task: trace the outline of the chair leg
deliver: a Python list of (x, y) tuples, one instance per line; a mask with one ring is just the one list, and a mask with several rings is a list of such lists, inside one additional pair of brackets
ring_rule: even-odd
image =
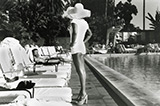
[(35, 74), (36, 70), (36, 64), (34, 64), (33, 67), (33, 71)]
[(56, 64), (55, 67), (55, 71), (58, 72), (58, 64)]
[(33, 86), (32, 91), (32, 98), (34, 98), (34, 94), (35, 90)]

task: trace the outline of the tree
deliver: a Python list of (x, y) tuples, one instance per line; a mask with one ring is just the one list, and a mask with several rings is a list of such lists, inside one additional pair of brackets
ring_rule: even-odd
[(8, 21), (10, 21), (9, 18), (9, 12), (15, 5), (15, 1), (13, 0), (1, 0), (0, 3), (0, 30), (1, 40), (4, 40), (2, 39), (8, 36), (12, 36), (13, 37), (14, 35), (18, 35), (19, 37), (19, 35), (23, 29), (23, 28), (21, 25), (20, 28), (18, 24), (22, 24), (20, 23), (15, 22), (11, 23)]
[(105, 18), (110, 17), (114, 17), (114, 11), (115, 5), (114, 7), (115, 1), (113, 0), (104, 0), (106, 1), (105, 10)]
[(22, 23), (22, 24), (26, 29), (30, 36), (29, 38), (33, 39), (35, 42), (38, 41), (38, 38), (41, 37), (45, 39), (45, 45), (53, 45), (56, 37), (61, 33), (61, 31), (64, 27), (64, 21), (61, 17), (62, 14), (64, 9), (64, 5), (62, 1), (60, 0), (29, 0), (31, 1), (25, 0), (17, 0), (16, 5), (10, 12), (10, 21), (13, 22), (18, 21)]
[(147, 14), (149, 15), (145, 17), (152, 23), (148, 24), (152, 27), (149, 27), (154, 30), (155, 30), (155, 40), (156, 42), (160, 42), (159, 38), (160, 40), (159, 36), (160, 38), (160, 11), (157, 10), (155, 15), (155, 19), (150, 13)]
[(15, 0), (0, 0), (0, 11), (4, 13), (8, 10), (9, 10), (14, 6)]
[[(104, 44), (106, 43), (107, 45), (106, 41), (109, 37), (108, 36), (109, 35), (107, 31), (107, 29), (112, 28), (114, 26), (118, 26), (123, 24), (124, 23), (123, 19), (118, 19), (118, 18), (114, 16), (114, 1), (112, 0), (97, 0), (99, 1), (95, 0), (82, 0), (83, 5), (84, 4), (86, 8), (91, 10), (92, 14), (92, 15), (88, 20), (90, 27), (93, 33), (93, 35), (90, 41), (89, 41), (90, 43), (95, 42), (101, 43)], [(107, 32), (107, 37), (106, 38), (106, 34)]]
[(121, 0), (116, 6), (115, 9), (115, 15), (117, 18), (124, 19), (125, 23), (125, 25), (123, 29), (124, 30), (128, 31), (135, 30), (136, 30), (136, 29), (132, 23), (131, 25), (131, 20), (133, 19), (132, 14), (137, 15), (138, 11), (136, 6), (131, 3), (132, 0), (126, 0), (128, 1), (123, 4)]
[(12, 0), (1, 0), (0, 3), (0, 29), (3, 30), (3, 29), (8, 23), (9, 19), (8, 12), (14, 5), (14, 1)]
[(107, 24), (107, 20), (106, 20), (104, 15), (102, 16), (92, 15), (92, 17), (88, 18), (89, 25), (92, 31), (93, 35), (90, 40), (89, 42), (91, 46), (93, 42), (98, 42), (104, 44), (105, 44), (106, 37), (105, 39)]
[(158, 11), (156, 11), (155, 18), (149, 13), (147, 14), (149, 15), (145, 17), (152, 23), (148, 24), (152, 26), (150, 28), (155, 30), (159, 30), (160, 28), (160, 12)]

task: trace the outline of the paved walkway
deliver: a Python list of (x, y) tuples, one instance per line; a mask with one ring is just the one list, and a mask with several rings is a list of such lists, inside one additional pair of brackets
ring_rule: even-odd
[[(89, 95), (89, 99), (88, 104), (82, 106), (117, 106), (117, 105), (114, 101), (110, 96), (108, 93), (103, 87), (92, 73), (88, 67), (86, 65), (87, 77), (87, 87), (86, 87), (88, 95)], [(79, 93), (80, 85), (77, 73), (76, 72), (74, 65), (72, 63), (72, 73), (70, 81), (70, 85), (69, 85), (72, 89), (73, 95), (73, 99), (77, 97), (78, 93)], [(74, 103), (73, 106), (76, 106)]]

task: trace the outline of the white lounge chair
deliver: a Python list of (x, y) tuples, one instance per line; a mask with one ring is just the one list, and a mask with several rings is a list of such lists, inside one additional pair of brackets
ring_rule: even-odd
[[(31, 80), (36, 83), (35, 87), (35, 91), (33, 92), (35, 97), (39, 98), (38, 102), (34, 104), (31, 104), (34, 102), (28, 102), (28, 106), (34, 106), (35, 104), (39, 106), (43, 104), (44, 105), (53, 106), (51, 105), (62, 106), (71, 106), (71, 104), (64, 101), (71, 101), (71, 95), (72, 97), (71, 88), (69, 87), (67, 87), (66, 83), (68, 84), (66, 80), (61, 78), (49, 78), (45, 76), (54, 74), (51, 72), (53, 71), (47, 71), (47, 73), (45, 73), (43, 77), (39, 78), (34, 77), (32, 78), (28, 76), (22, 76), (21, 75), (20, 80), (10, 83), (11, 86), (15, 86), (18, 82), (26, 80)], [(15, 58), (15, 57), (11, 55), (8, 55), (8, 50), (5, 50), (4, 51), (1, 48), (0, 51), (0, 52), (5, 54), (3, 54), (4, 60), (6, 56), (9, 59), (5, 60), (6, 62), (8, 64), (4, 64), (4, 61), (0, 59), (0, 62), (3, 63), (3, 67), (5, 71), (5, 75), (7, 73), (11, 73), (8, 76), (10, 75), (12, 77), (15, 75), (17, 75), (23, 71), (19, 70), (12, 70), (13, 68), (10, 60), (13, 60), (9, 57), (11, 56)], [(19, 69), (19, 63), (22, 64), (22, 59), (23, 61), (23, 65), (27, 65), (26, 64), (24, 61), (25, 59), (23, 58), (21, 59), (17, 59), (17, 62), (14, 58), (15, 61), (12, 63), (17, 64), (18, 64), (16, 68)], [(60, 94), (62, 95), (55, 94), (58, 93), (59, 92), (65, 92), (66, 95)], [(41, 95), (42, 92), (43, 91), (45, 98)], [(56, 93), (51, 94), (51, 90), (53, 93), (53, 91), (56, 92)], [(57, 98), (58, 100), (58, 102), (54, 102), (56, 101)], [(66, 65), (67, 67), (68, 67), (68, 65)], [(21, 57), (20, 54), (19, 56)], [(51, 95), (46, 95), (49, 94)], [(1, 50), (3, 51), (1, 52)], [(70, 66), (69, 64), (69, 68)], [(21, 68), (23, 68), (22, 66)], [(39, 93), (40, 91), (41, 93)], [(50, 102), (47, 102), (48, 101)]]
[(6, 81), (4, 77), (0, 66), (0, 104), (4, 104), (2, 105), (6, 104), (11, 103), (15, 100), (20, 96), (22, 96), (28, 99), (33, 97), (32, 96), (32, 95), (30, 91), (28, 90), (22, 90), (10, 89), (12, 88), (8, 86)]
[[(44, 86), (62, 86), (60, 87), (66, 86), (68, 82), (64, 79), (60, 78), (57, 78), (51, 77), (48, 79), (49, 76), (53, 76), (52, 75), (51, 73), (48, 77), (42, 78), (43, 77), (39, 78), (28, 78), (22, 75), (21, 80), (13, 82), (15, 83), (19, 83), (19, 81), (26, 80), (31, 80), (35, 82), (38, 87), (43, 85)], [(7, 51), (10, 51), (6, 48), (0, 48), (0, 56), (4, 56), (0, 58), (0, 61), (2, 68), (7, 76), (10, 77), (12, 77), (19, 76), (22, 71), (23, 73), (23, 70), (15, 70), (12, 65), (11, 63), (11, 59), (10, 59)]]
[(131, 48), (126, 48), (125, 45), (121, 44), (120, 45), (120, 46), (122, 50), (123, 53), (136, 53), (137, 51), (137, 49)]
[[(25, 67), (28, 68), (30, 71), (30, 69), (33, 70), (33, 65), (29, 60), (29, 58), (28, 58), (26, 53), (25, 52), (23, 48), (21, 49), (23, 50), (19, 50), (16, 48), (12, 48), (12, 51), (8, 51), (11, 52), (13, 55), (13, 59), (14, 59), (16, 64), (22, 64), (25, 69)], [(41, 67), (36, 67), (36, 72), (40, 71), (41, 69), (43, 73), (46, 69), (47, 71), (49, 66), (50, 69), (52, 69), (53, 73), (52, 71), (52, 73), (53, 77), (60, 78), (60, 77), (63, 78), (67, 78), (68, 75), (69, 74), (64, 71), (62, 72), (57, 72), (53, 71), (54, 69), (54, 66), (52, 65), (48, 66), (48, 65), (47, 66), (41, 65), (39, 66)], [(61, 66), (59, 66), (59, 70), (61, 70)], [(29, 73), (28, 70), (27, 73)], [(45, 75), (47, 74), (46, 72)], [(64, 65), (63, 66), (64, 68)]]

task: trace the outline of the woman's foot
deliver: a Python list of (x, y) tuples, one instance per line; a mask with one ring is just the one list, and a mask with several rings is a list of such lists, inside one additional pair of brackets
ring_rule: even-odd
[(78, 96), (76, 104), (79, 105), (87, 104), (88, 102), (88, 95), (87, 94), (83, 96)]
[(83, 95), (87, 95), (85, 94), (87, 93), (83, 94), (82, 91), (81, 89), (77, 97), (78, 98), (75, 98), (76, 101), (80, 100), (80, 99)]

